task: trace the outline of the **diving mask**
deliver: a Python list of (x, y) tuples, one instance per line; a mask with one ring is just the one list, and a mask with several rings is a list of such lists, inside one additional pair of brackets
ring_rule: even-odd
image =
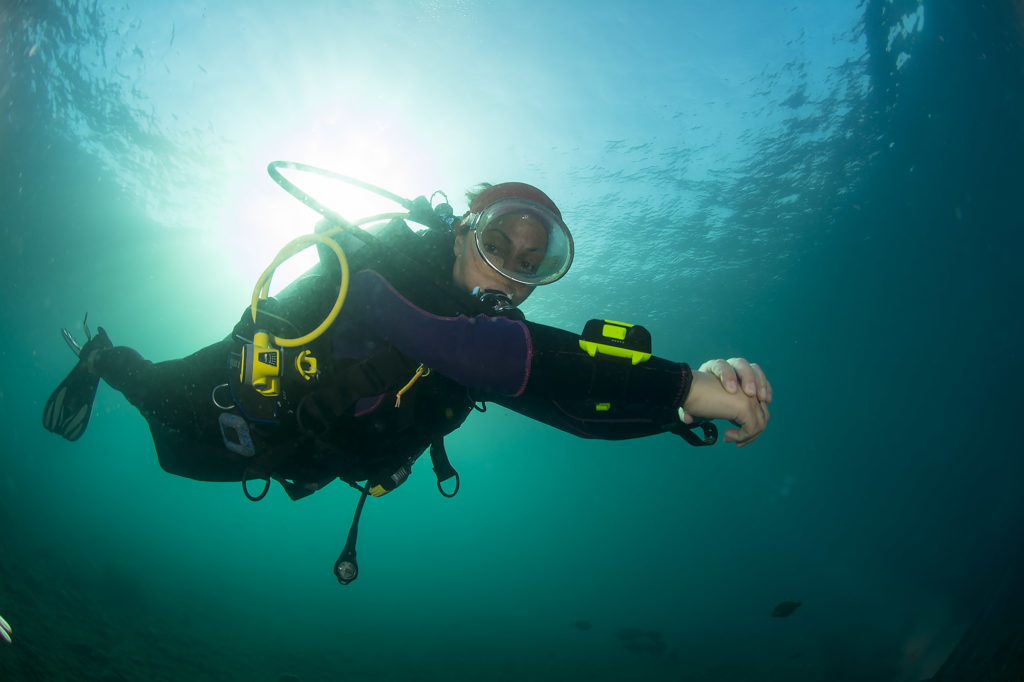
[(504, 277), (516, 282), (531, 286), (548, 284), (561, 278), (568, 270), (572, 262), (574, 250), (572, 236), (562, 220), (548, 208), (530, 199), (511, 197), (492, 202), (478, 213), (471, 213), (463, 221), (474, 234), (475, 243), (479, 254), (487, 264)]

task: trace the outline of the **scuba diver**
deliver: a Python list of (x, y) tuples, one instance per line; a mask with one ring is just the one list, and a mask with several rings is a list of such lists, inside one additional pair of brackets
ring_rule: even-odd
[[(80, 360), (45, 404), (44, 427), (73, 442), (85, 433), (100, 378), (124, 395), (148, 421), (160, 466), (170, 473), (204, 481), (241, 482), (246, 497), (262, 500), (274, 479), (296, 500), (339, 478), (361, 491), (347, 545), (334, 570), (343, 585), (356, 577), (355, 544), (357, 525), (367, 495), (381, 496), (406, 481), (417, 458), (428, 449), (442, 495), (456, 494), (460, 479), (448, 459), (443, 439), (489, 401), (583, 438), (624, 439), (671, 432), (696, 445), (711, 445), (718, 435), (713, 419), (731, 420), (723, 439), (741, 446), (753, 441), (767, 425), (771, 388), (759, 367), (741, 359), (711, 361), (699, 369), (651, 355), (651, 336), (642, 325), (591, 319), (581, 335), (528, 321), (518, 307), (536, 288), (559, 280), (573, 260), (573, 240), (556, 204), (538, 188), (518, 181), (480, 186), (463, 217), (457, 218), (446, 200), (435, 207), (424, 196), (410, 202), (363, 183), (358, 184), (402, 203), (408, 214), (375, 216), (377, 230), (363, 229), (371, 219), (350, 223), (296, 187), (280, 173), (281, 167), (309, 171), (355, 183), (359, 181), (301, 164), (274, 161), (267, 170), (280, 185), (324, 216), (314, 233), (286, 248), (257, 284), (251, 304), (227, 338), (181, 359), (152, 363), (131, 348), (114, 346), (103, 327), (81, 347), (65, 328), (64, 336)], [(321, 258), (316, 265), (274, 297), (268, 295), (273, 268), (296, 251), (315, 244)], [(408, 223), (421, 223), (426, 229), (414, 231)]]

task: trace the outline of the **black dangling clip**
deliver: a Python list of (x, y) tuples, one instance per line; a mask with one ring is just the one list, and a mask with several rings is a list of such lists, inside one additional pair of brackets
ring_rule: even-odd
[(368, 485), (361, 487), (362, 492), (350, 528), (345, 546), (334, 566), (334, 574), (341, 585), (348, 585), (358, 577), (358, 565), (356, 561), (356, 542), (358, 530), (358, 524), (369, 489)]
[[(718, 433), (717, 425), (710, 421), (702, 421), (691, 424), (680, 424), (673, 428), (672, 432), (680, 436), (691, 445), (696, 447), (709, 446), (717, 443)], [(699, 427), (702, 431), (702, 435), (699, 435), (695, 432)]]
[[(433, 470), (437, 479), (437, 486), (439, 491), (444, 497), (449, 498), (453, 497), (458, 493), (460, 486), (460, 478), (458, 473), (451, 464), (444, 445), (443, 437), (439, 437), (431, 443), (430, 450), (430, 455), (432, 462)], [(441, 483), (453, 477), (455, 478), (455, 483), (454, 490), (450, 493), (445, 492)]]
[(265, 479), (265, 484), (263, 490), (257, 495), (251, 494), (248, 488), (248, 482), (250, 480), (250, 468), (247, 467), (244, 471), (241, 482), (244, 495), (251, 501), (256, 502), (261, 501), (267, 494), (269, 490), (271, 482), (271, 477), (267, 476)]

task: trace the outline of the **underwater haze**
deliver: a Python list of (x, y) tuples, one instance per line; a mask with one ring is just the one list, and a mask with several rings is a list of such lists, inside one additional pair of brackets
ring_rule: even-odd
[[(426, 0), (251, 2), (6, 0), (0, 8), (0, 330), (0, 613), (13, 627), (13, 645), (0, 644), (0, 680), (209, 681), (461, 680), (918, 681), (934, 676), (988, 602), (988, 587), (1014, 565), (1024, 526), (1021, 448), (1021, 188), (1024, 184), (1024, 7), (1019, 0), (681, 0), (673, 2)], [(342, 588), (331, 574), (359, 495), (341, 481), (295, 503), (277, 486), (259, 504), (246, 500), (238, 484), (201, 483), (162, 472), (145, 422), (120, 394), (101, 384), (87, 434), (72, 444), (44, 431), (39, 420), (46, 398), (74, 364), (59, 329), (81, 330), (82, 316), (154, 361), (182, 357), (229, 334), (262, 270), (289, 239), (312, 231), (318, 215), (273, 184), (265, 167), (276, 158), (318, 165), (412, 198), (443, 189), (459, 215), (474, 184), (518, 179), (541, 187), (557, 202), (576, 240), (577, 260), (564, 280), (536, 292), (523, 309), (533, 321), (576, 331), (594, 317), (640, 323), (652, 331), (655, 354), (693, 364), (741, 355), (763, 365), (774, 389), (771, 424), (750, 447), (692, 448), (673, 434), (623, 442), (583, 441), (492, 405), (445, 441), (463, 486), (455, 499), (443, 499), (425, 459), (401, 489), (366, 504), (359, 531), (360, 579)], [(347, 217), (370, 215), (379, 207), (328, 185), (317, 194)], [(787, 600), (801, 605), (785, 618), (772, 615)]]

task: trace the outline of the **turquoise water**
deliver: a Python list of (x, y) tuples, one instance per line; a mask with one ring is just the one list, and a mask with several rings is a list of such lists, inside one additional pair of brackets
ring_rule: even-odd
[[(1020, 448), (1015, 430), (1021, 404), (1020, 221), (1023, 12), (1014, 2), (470, 2), (144, 3), (11, 2), (1, 10), (0, 345), (0, 612), (14, 627), (15, 645), (0, 647), (0, 679), (6, 680), (922, 680), (933, 674), (985, 603), (985, 586), (1018, 546), (1022, 525)], [(410, 197), (443, 189), (462, 212), (464, 189), (480, 181), (526, 180), (545, 189), (560, 206), (577, 240), (577, 260), (568, 276), (524, 306), (533, 320), (577, 330), (592, 316), (639, 322), (653, 330), (655, 353), (687, 362), (742, 354), (764, 365), (776, 391), (771, 427), (752, 447), (693, 450), (671, 435), (623, 443), (583, 442), (494, 407), (447, 440), (464, 485), (456, 499), (440, 498), (427, 463), (396, 493), (368, 503), (360, 529), (360, 580), (343, 589), (331, 575), (357, 496), (340, 483), (296, 503), (277, 490), (255, 505), (234, 484), (195, 483), (160, 471), (145, 423), (118, 393), (102, 386), (87, 435), (71, 444), (43, 431), (38, 421), (45, 398), (74, 362), (57, 332), (83, 316), (155, 361), (182, 356), (225, 335), (245, 305), (257, 275), (288, 239), (311, 230), (315, 215), (272, 184), (263, 169), (279, 157), (324, 166)], [(372, 207), (328, 188), (325, 195), (349, 215)], [(776, 603), (803, 602), (789, 618), (770, 617)]]

